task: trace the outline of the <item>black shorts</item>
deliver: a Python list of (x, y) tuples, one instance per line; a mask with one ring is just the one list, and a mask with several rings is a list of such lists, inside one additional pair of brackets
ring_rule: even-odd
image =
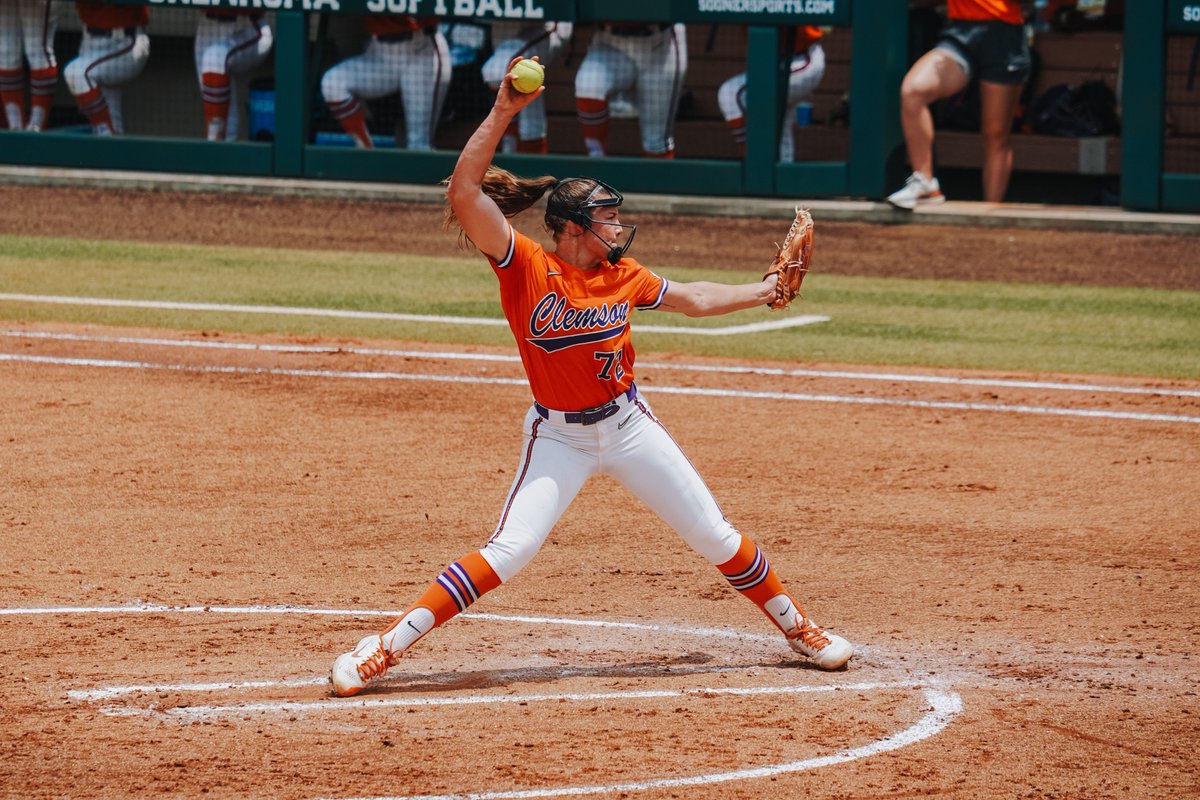
[(943, 28), (935, 48), (944, 50), (963, 66), (968, 78), (1002, 84), (1023, 84), (1028, 78), (1032, 69), (1032, 60), (1023, 26), (999, 21), (974, 21), (952, 20)]

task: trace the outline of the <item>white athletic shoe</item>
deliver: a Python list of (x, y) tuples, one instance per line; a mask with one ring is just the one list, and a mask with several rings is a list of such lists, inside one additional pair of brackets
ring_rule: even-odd
[(360, 640), (353, 651), (343, 654), (336, 659), (331, 670), (330, 680), (334, 694), (340, 697), (352, 696), (363, 690), (368, 683), (383, 676), (396, 660), (384, 646), (380, 635), (374, 634)]
[(844, 638), (828, 632), (810, 620), (797, 613), (793, 626), (785, 632), (790, 647), (795, 651), (809, 658), (821, 669), (832, 670), (844, 667), (854, 654), (851, 644)]
[(898, 208), (911, 210), (920, 205), (930, 205), (944, 202), (945, 198), (940, 189), (939, 181), (935, 178), (929, 178), (919, 171), (914, 171), (906, 180), (905, 185), (887, 198), (887, 202)]

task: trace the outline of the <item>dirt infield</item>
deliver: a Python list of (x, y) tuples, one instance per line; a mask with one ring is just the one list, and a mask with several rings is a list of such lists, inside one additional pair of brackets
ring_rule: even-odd
[[(363, 797), (900, 798), (924, 797), (1169, 798), (1200, 795), (1197, 642), (1200, 468), (1200, 383), (904, 370), (883, 379), (846, 365), (843, 377), (803, 373), (804, 364), (750, 364), (639, 353), (639, 385), (706, 478), (731, 522), (756, 539), (807, 610), (860, 647), (848, 671), (824, 674), (796, 661), (765, 618), (636, 501), (608, 479), (590, 483), (530, 567), (416, 646), (378, 691), (350, 700), (332, 700), (323, 681), (333, 657), (407, 605), (447, 563), (486, 540), (513, 476), (527, 394), (516, 362), (438, 356), (424, 342), (336, 341), (7, 322), (0, 323), (0, 448), (4, 489), (0, 497), (0, 795), (7, 797)], [(167, 227), (144, 224), (153, 206), (205, 221), (188, 198), (119, 195), (103, 208), (130, 211), (138, 229), (108, 225), (114, 238), (158, 238)], [(24, 200), (57, 198), (21, 223), (0, 190), (0, 231), (51, 234), (45, 222), (87, 192), (22, 193)], [(327, 239), (299, 224), (269, 241), (387, 250), (398, 232), (363, 228)], [(261, 232), (279, 207), (202, 198), (203, 209), (240, 221), (208, 235)], [(931, 271), (996, 278), (994, 261), (945, 246)], [(321, 213), (346, 222), (410, 213), (427, 222), (434, 209), (331, 206)], [(881, 270), (910, 259), (887, 229), (859, 248)], [(1187, 259), (1165, 260), (1136, 274), (1149, 285), (1188, 284)], [(648, 264), (672, 240), (638, 234)], [(786, 366), (793, 375), (695, 368)], [(1065, 280), (1086, 282), (1077, 257), (1061, 268)], [(798, 429), (780, 444), (779, 418), (795, 418)], [(291, 350), (219, 347), (227, 343), (291, 345)], [(445, 233), (426, 240), (444, 253)], [(477, 357), (512, 354), (475, 347)]]

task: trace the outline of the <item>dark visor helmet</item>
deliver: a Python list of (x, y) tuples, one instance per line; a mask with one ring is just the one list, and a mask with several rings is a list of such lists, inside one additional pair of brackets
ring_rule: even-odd
[[(623, 196), (619, 191), (598, 179), (590, 178), (565, 178), (555, 184), (548, 199), (546, 213), (547, 217), (557, 217), (577, 224), (605, 243), (610, 244), (592, 228), (593, 220), (591, 213), (594, 208), (619, 207), (623, 201)], [(558, 191), (564, 184), (580, 180), (592, 181), (596, 184), (584, 201), (575, 205), (570, 205), (561, 198)], [(609, 264), (614, 264), (622, 258), (631, 245), (635, 235), (637, 226), (617, 223), (607, 223), (628, 232), (623, 244), (611, 245), (607, 258)], [(606, 192), (610, 196), (597, 198), (595, 195)]]

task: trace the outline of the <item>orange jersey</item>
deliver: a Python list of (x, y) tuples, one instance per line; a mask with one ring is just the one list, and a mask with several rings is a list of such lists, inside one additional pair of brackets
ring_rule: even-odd
[(821, 28), (817, 26), (797, 26), (795, 34), (795, 53), (804, 53), (811, 45), (820, 41), (823, 36), (823, 32)]
[(577, 411), (602, 405), (633, 386), (635, 356), (630, 333), (630, 314), (635, 309), (655, 309), (661, 304), (668, 282), (631, 258), (622, 258), (614, 265), (588, 270), (565, 263), (537, 243), (512, 229), (509, 253), (498, 262), (489, 259), (499, 280), (501, 305), (517, 343), (518, 349), (535, 400), (548, 408), (564, 411)]
[(364, 27), (368, 34), (376, 36), (412, 32), (439, 24), (435, 18), (425, 18), (419, 19), (411, 16), (378, 14), (366, 16), (363, 21)]
[(131, 27), (145, 27), (149, 21), (149, 15), (148, 8), (144, 6), (113, 5), (108, 3), (94, 2), (77, 2), (76, 7), (80, 19), (86, 27), (106, 29), (113, 29)]
[(1024, 18), (1020, 3), (1016, 0), (948, 0), (947, 7), (947, 17), (952, 20), (995, 20), (1015, 24), (1024, 24)]

